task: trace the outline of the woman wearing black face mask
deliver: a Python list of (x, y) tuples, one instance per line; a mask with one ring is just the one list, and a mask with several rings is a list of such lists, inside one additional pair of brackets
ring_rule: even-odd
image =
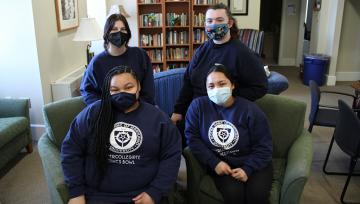
[(131, 67), (137, 75), (141, 84), (142, 88), (140, 92), (140, 99), (152, 104), (154, 104), (154, 86), (152, 66), (149, 58), (145, 51), (137, 47), (131, 47), (127, 45), (131, 37), (131, 32), (126, 18), (120, 14), (114, 14), (109, 16), (105, 24), (103, 37), (104, 41), (104, 47), (105, 51), (97, 55), (92, 59), (87, 68), (80, 87), (80, 91), (85, 103), (88, 105), (100, 99), (102, 93), (102, 89), (101, 85), (103, 84), (106, 73), (115, 66), (124, 65)]
[(236, 22), (227, 6), (221, 3), (213, 6), (207, 10), (205, 20), (205, 30), (209, 40), (203, 43), (196, 51), (187, 68), (184, 78), (184, 83), (176, 103), (171, 119), (175, 123), (182, 121), (192, 100), (196, 98), (207, 94), (205, 84), (206, 75), (210, 68), (216, 64), (220, 64), (225, 65), (234, 77), (236, 87), (233, 92), (234, 96), (239, 96), (253, 101), (265, 95), (267, 91), (267, 80), (261, 59), (257, 56), (239, 40), (239, 31), (236, 25)]
[(120, 66), (114, 68), (106, 75), (101, 99), (86, 107), (74, 120), (62, 144), (61, 153), (62, 165), (66, 184), (69, 188), (70, 204), (92, 204), (139, 203), (150, 204), (159, 203), (166, 195), (175, 182), (180, 164), (181, 152), (180, 135), (177, 129), (165, 114), (155, 107), (138, 99), (141, 87), (134, 72), (126, 66)]

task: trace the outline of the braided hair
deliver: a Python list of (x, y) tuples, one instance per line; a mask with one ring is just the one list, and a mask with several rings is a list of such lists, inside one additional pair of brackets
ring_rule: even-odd
[(139, 83), (139, 82), (135, 73), (130, 67), (124, 65), (120, 65), (113, 68), (108, 72), (104, 80), (101, 98), (101, 102), (99, 114), (96, 121), (94, 131), (95, 135), (95, 139), (93, 144), (95, 151), (95, 155), (98, 167), (100, 171), (100, 178), (102, 179), (107, 168), (107, 164), (110, 144), (109, 139), (111, 133), (113, 129), (114, 117), (111, 101), (110, 86), (112, 77), (119, 74), (128, 73), (132, 75), (135, 80)]

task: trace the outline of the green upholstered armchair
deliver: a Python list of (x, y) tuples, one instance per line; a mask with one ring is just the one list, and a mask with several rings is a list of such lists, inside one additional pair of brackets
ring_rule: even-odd
[(63, 171), (61, 167), (60, 152), (60, 148), (63, 140), (69, 129), (70, 125), (73, 120), (82, 109), (86, 106), (82, 101), (81, 97), (76, 97), (48, 104), (44, 106), (43, 110), (46, 132), (41, 137), (38, 142), (38, 147), (43, 166), (48, 187), (50, 194), (51, 200), (53, 204), (58, 204), (67, 203), (69, 198), (68, 195), (68, 190), (64, 181)]
[(30, 125), (29, 110), (29, 99), (0, 99), (0, 169), (3, 167), (21, 151), (25, 146), (29, 153), (32, 152), (32, 146)]
[[(270, 95), (268, 94), (256, 102), (263, 111), (267, 115), (271, 130), (273, 139), (273, 165), (274, 171), (272, 188), (270, 198), (270, 203), (293, 204), (299, 203), (300, 198), (302, 194), (304, 186), (309, 176), (312, 159), (312, 141), (311, 134), (304, 129), (304, 119), (306, 107), (305, 103), (292, 100), (276, 95)], [(188, 147), (184, 151), (184, 156), (186, 160), (187, 168), (187, 177), (188, 203), (195, 204), (219, 204), (223, 203), (223, 199), (210, 176), (207, 175), (207, 171), (195, 158)]]

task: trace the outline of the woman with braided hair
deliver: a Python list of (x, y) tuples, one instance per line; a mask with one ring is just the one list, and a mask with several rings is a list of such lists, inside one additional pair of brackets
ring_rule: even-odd
[(181, 148), (179, 132), (166, 115), (157, 108), (139, 99), (140, 83), (133, 71), (128, 66), (116, 66), (105, 77), (101, 99), (86, 107), (75, 119), (71, 125), (70, 129), (63, 142), (61, 150), (62, 165), (64, 173), (65, 181), (69, 189), (70, 204), (81, 203), (93, 204), (97, 203), (106, 204), (121, 203), (152, 204), (161, 202), (175, 182), (180, 164)]

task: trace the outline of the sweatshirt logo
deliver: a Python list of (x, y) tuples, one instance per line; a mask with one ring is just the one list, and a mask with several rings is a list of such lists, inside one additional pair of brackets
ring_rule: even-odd
[(238, 131), (234, 125), (228, 121), (224, 120), (217, 120), (219, 121), (214, 121), (211, 125), (208, 132), (209, 141), (210, 141), (212, 145), (225, 149), (230, 149), (236, 145), (239, 139), (239, 136)]
[(133, 152), (138, 149), (141, 145), (143, 140), (143, 136), (141, 131), (138, 127), (131, 124), (126, 123), (122, 122), (117, 122), (119, 123), (115, 123), (113, 131), (111, 132), (110, 139), (110, 151), (117, 153), (121, 153), (124, 154)]

